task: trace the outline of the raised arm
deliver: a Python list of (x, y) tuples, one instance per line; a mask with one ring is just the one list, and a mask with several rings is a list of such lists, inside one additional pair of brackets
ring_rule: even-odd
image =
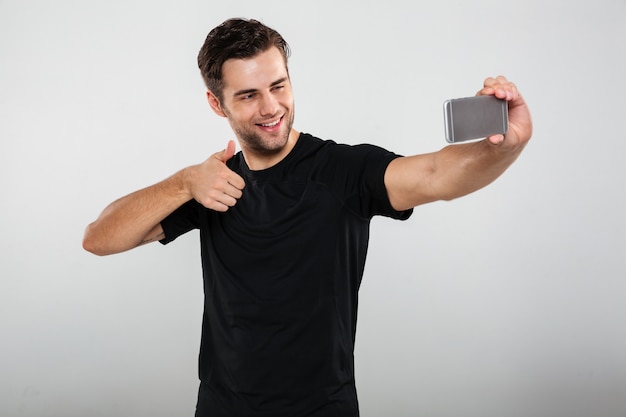
[(235, 148), (234, 142), (230, 141), (226, 149), (213, 155), (201, 164), (188, 167), (158, 183), (130, 194), (115, 201), (105, 208), (96, 221), (90, 224), (86, 229), (83, 240), (83, 249), (98, 255), (107, 255), (122, 252), (152, 241), (160, 240), (164, 237), (160, 222), (180, 206), (193, 198), (206, 207), (218, 211), (225, 211), (236, 204), (241, 195), (245, 184), (242, 178), (227, 167), (225, 162), (233, 156)]
[(502, 76), (495, 78), (487, 78), (477, 95), (494, 95), (499, 98), (507, 100), (509, 105), (509, 129), (505, 135), (495, 135), (482, 141), (448, 146), (437, 152), (432, 153), (399, 158), (391, 162), (385, 174), (385, 183), (392, 206), (397, 210), (405, 210), (426, 203), (439, 200), (450, 200), (471, 193), (493, 182), (516, 160), (531, 137), (532, 133), (532, 123), (528, 107), (515, 85)]

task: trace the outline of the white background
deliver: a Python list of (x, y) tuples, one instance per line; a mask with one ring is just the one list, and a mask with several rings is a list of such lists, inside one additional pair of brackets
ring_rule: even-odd
[(475, 94), (486, 76), (504, 74), (517, 83), (531, 107), (536, 133), (522, 156), (496, 183), (466, 198), (419, 207), (408, 222), (374, 219), (368, 262), (362, 288), (356, 353), (357, 381), (363, 416), (566, 417), (623, 417), (626, 413), (626, 300), (625, 189), (626, 1), (374, 1), (170, 1), (160, 0), (58, 1), (0, 0), (0, 233), (0, 416), (193, 416), (197, 389), (196, 367), (202, 307), (202, 290), (197, 232), (192, 232), (167, 247), (156, 244), (102, 259), (81, 250), (82, 231), (113, 199), (155, 182), (222, 149), (233, 136), (225, 120), (209, 111), (195, 57), (208, 31), (228, 17), (254, 17), (281, 31), (293, 49), (290, 69), (296, 95), (296, 129), (347, 143), (371, 142), (403, 154), (430, 152), (445, 146), (441, 105), (445, 99)]

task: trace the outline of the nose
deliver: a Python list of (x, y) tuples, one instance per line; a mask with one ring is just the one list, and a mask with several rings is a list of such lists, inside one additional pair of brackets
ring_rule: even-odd
[(260, 108), (259, 110), (261, 115), (265, 117), (275, 115), (277, 112), (279, 107), (277, 99), (271, 94), (265, 94), (262, 99), (260, 103)]

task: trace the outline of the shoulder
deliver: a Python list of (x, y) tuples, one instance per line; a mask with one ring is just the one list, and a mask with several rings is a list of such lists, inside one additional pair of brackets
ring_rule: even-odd
[(364, 156), (378, 157), (391, 156), (400, 156), (380, 146), (366, 143), (356, 144), (349, 144), (343, 143), (330, 139), (322, 139), (311, 134), (307, 133), (301, 133), (299, 141), (301, 142), (301, 148), (312, 150), (322, 150), (330, 153), (336, 156), (355, 156), (359, 157)]
[(300, 134), (298, 141), (298, 147), (305, 149), (318, 149), (330, 146), (336, 145), (335, 141), (320, 138), (309, 133), (304, 133), (304, 132)]
[(359, 144), (351, 144), (339, 143), (333, 140), (321, 139), (309, 134), (301, 134), (302, 145), (299, 154), (299, 161), (308, 160), (313, 165), (309, 166), (311, 175), (327, 178), (332, 181), (336, 181), (340, 178), (347, 177), (382, 179), (387, 167), (392, 161), (400, 156), (380, 146), (365, 143)]

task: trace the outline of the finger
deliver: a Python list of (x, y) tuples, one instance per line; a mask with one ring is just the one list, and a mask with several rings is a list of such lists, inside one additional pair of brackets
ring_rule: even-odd
[(227, 161), (233, 157), (235, 153), (235, 144), (233, 140), (229, 140), (227, 144), (227, 147), (216, 157), (223, 162)]
[(495, 87), (499, 82), (497, 78), (491, 77), (487, 77), (484, 81), (483, 83), (484, 87)]
[(489, 77), (484, 80), (482, 89), (478, 91), (476, 95), (495, 95), (496, 91), (495, 90), (498, 84), (498, 82), (495, 78), (491, 77)]
[(509, 82), (508, 84), (510, 97), (511, 100), (515, 100), (516, 99), (520, 96), (519, 91), (517, 87), (513, 82)]
[(515, 84), (511, 82), (504, 76), (501, 75), (495, 78), (497, 83), (494, 87), (496, 90), (496, 95), (500, 97), (509, 101), (514, 100), (520, 95)]
[(238, 200), (238, 199), (226, 193), (215, 190), (205, 197), (197, 201), (206, 208), (217, 211), (224, 212), (228, 210), (231, 207), (235, 206)]
[(495, 95), (495, 89), (491, 87), (484, 87), (476, 93), (477, 96), (490, 95)]
[(220, 202), (213, 200), (208, 203), (201, 203), (205, 208), (216, 211), (221, 212), (226, 212), (231, 206), (226, 205)]
[[(214, 195), (211, 197), (216, 200), (222, 201), (222, 197), (225, 196), (236, 200), (242, 197), (243, 193), (242, 191), (245, 186), (243, 178), (233, 171), (229, 171), (227, 175), (223, 177), (219, 182), (214, 185)], [(228, 170), (226, 166), (224, 169)]]
[(231, 172), (227, 179), (228, 184), (230, 185), (238, 190), (242, 190), (244, 189), (246, 184), (245, 183), (244, 179), (239, 175), (233, 171), (231, 171)]
[(503, 75), (499, 75), (496, 77), (496, 81), (501, 84), (505, 84), (509, 83), (508, 79), (504, 76)]
[(223, 205), (227, 207), (231, 207), (235, 206), (238, 200), (238, 198), (236, 198), (227, 194), (222, 194), (216, 201), (217, 204), (220, 205), (219, 204)]
[(231, 197), (235, 199), (237, 199), (241, 198), (243, 194), (242, 190), (243, 189), (236, 186), (229, 183), (225, 186), (225, 187), (223, 191), (224, 194)]
[(476, 95), (493, 95), (498, 98), (510, 101), (517, 99), (519, 97), (519, 93), (515, 84), (509, 81), (505, 76), (500, 75), (494, 78), (490, 76), (484, 80), (483, 87)]
[(495, 77), (487, 77), (484, 81), (484, 86), (487, 87), (494, 87), (500, 85), (508, 84), (510, 82), (509, 81), (506, 77), (502, 75), (499, 75), (494, 78)]

